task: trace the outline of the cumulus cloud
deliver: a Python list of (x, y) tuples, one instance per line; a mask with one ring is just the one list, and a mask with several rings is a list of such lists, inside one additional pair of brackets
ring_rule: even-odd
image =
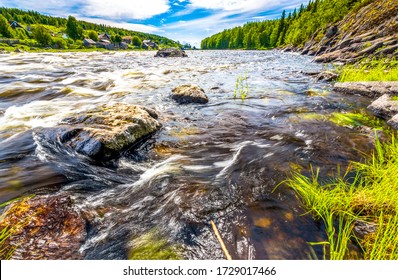
[(146, 33), (160, 33), (164, 32), (164, 31), (155, 26), (151, 25), (136, 24), (123, 21), (117, 22), (110, 20), (103, 19), (97, 18), (83, 17), (76, 15), (77, 19), (89, 22), (97, 23), (98, 24), (102, 24), (115, 27), (127, 29), (127, 30), (138, 31)]
[(78, 14), (89, 17), (91, 16), (107, 18), (107, 19), (122, 20), (133, 19), (140, 20), (147, 19), (166, 12), (170, 9), (169, 0), (96, 0), (89, 0), (85, 1), (81, 0), (50, 0), (42, 1), (20, 0), (4, 0), (4, 6), (16, 6), (20, 8), (50, 13), (54, 15), (66, 16), (72, 13)]
[(89, 0), (83, 2), (82, 5), (84, 5), (84, 14), (88, 16), (92, 16), (105, 17), (111, 19), (147, 19), (152, 17), (156, 15), (162, 14), (166, 12), (170, 9), (169, 1), (167, 0), (122, 0)]
[(255, 10), (259, 11), (272, 8), (278, 6), (283, 6), (295, 4), (303, 2), (299, 0), (189, 0), (192, 7), (196, 8), (200, 8), (213, 10), (234, 11), (246, 12), (247, 11), (255, 11)]

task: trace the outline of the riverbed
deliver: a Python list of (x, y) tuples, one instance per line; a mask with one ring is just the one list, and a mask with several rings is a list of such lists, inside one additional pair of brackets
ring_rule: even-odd
[[(309, 166), (321, 167), (321, 174), (334, 174), (339, 166), (345, 167), (350, 160), (357, 160), (371, 148), (372, 137), (368, 134), (350, 127), (339, 126), (325, 119), (313, 116), (327, 116), (335, 112), (349, 112), (365, 108), (370, 101), (363, 97), (342, 95), (333, 92), (330, 82), (318, 81), (308, 73), (320, 72), (326, 66), (312, 62), (310, 57), (272, 51), (188, 51), (188, 58), (154, 58), (154, 52), (78, 53), (44, 53), (0, 54), (0, 203), (26, 195), (61, 194), (71, 197), (75, 208), (84, 213), (87, 220), (87, 237), (80, 250), (86, 259), (126, 259), (140, 237), (154, 231), (179, 249), (181, 256), (186, 259), (223, 259), (224, 255), (210, 225), (211, 220), (215, 222), (233, 259), (308, 259), (322, 256), (321, 248), (313, 248), (307, 243), (324, 241), (326, 237), (322, 224), (306, 215), (294, 193), (281, 183), (294, 169), (309, 173)], [(48, 127), (54, 127), (71, 114), (84, 112), (104, 104), (112, 104), (117, 102), (147, 106), (159, 112), (162, 129), (148, 141), (135, 150), (123, 153), (120, 158), (103, 162), (94, 162), (86, 157), (71, 153), (48, 142), (41, 132)], [(180, 84), (196, 84), (204, 89), (210, 100), (208, 104), (179, 105), (170, 98), (171, 90)], [(238, 76), (247, 77), (248, 95), (242, 99), (239, 93), (233, 96)]]

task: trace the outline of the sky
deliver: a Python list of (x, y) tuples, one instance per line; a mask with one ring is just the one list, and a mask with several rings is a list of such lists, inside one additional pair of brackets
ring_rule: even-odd
[(0, 6), (18, 8), (26, 10), (34, 10), (47, 15), (66, 17), (72, 15), (81, 20), (109, 25), (164, 36), (182, 43), (189, 43), (194, 46), (199, 47), (202, 39), (226, 29), (241, 25), (247, 22), (278, 18), (284, 10), (290, 11), (309, 0), (88, 0), (84, 1), (80, 0), (0, 0)]

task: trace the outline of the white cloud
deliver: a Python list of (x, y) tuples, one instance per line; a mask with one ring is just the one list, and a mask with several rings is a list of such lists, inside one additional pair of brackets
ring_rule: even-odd
[(134, 19), (138, 20), (147, 19), (166, 12), (170, 9), (169, 0), (89, 0), (85, 1), (81, 0), (50, 0), (42, 1), (20, 0), (3, 0), (0, 4), (6, 6), (16, 6), (20, 8), (50, 13), (54, 15), (65, 16), (74, 13), (89, 17), (92, 16), (101, 17), (113, 20), (121, 20)]
[(249, 2), (258, 2), (260, 1), (250, 0), (190, 0), (191, 3), (193, 7), (200, 8), (219, 10), (227, 10), (225, 11), (237, 10), (246, 7), (248, 1)]
[(151, 25), (135, 24), (122, 21), (121, 22), (117, 22), (110, 20), (95, 18), (84, 17), (76, 16), (77, 19), (89, 22), (91, 22), (99, 24), (104, 24), (109, 26), (123, 28), (129, 30), (142, 32), (147, 33), (161, 33), (165, 31), (158, 29), (160, 28)]
[(147, 19), (157, 15), (162, 14), (166, 12), (170, 9), (169, 0), (101, 0), (89, 0), (83, 2), (84, 8), (84, 14), (88, 16), (92, 16), (105, 17), (109, 19)]
[(237, 12), (258, 11), (256, 12), (266, 11), (267, 9), (299, 3), (305, 2), (298, 0), (189, 0), (192, 7), (197, 8), (201, 8), (213, 10), (233, 11)]

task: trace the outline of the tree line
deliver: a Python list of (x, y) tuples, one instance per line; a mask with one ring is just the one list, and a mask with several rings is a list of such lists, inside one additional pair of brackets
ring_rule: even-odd
[[(48, 43), (49, 39), (46, 33), (54, 37), (62, 37), (62, 34), (67, 34), (69, 38), (75, 41), (87, 38), (98, 39), (93, 33), (106, 33), (112, 36), (116, 41), (123, 36), (130, 36), (134, 37), (135, 42), (138, 43), (138, 40), (150, 40), (169, 46), (180, 46), (177, 42), (162, 36), (135, 31), (128, 30), (121, 28), (113, 27), (108, 25), (92, 23), (84, 21), (78, 21), (73, 17), (65, 18), (43, 15), (35, 11), (26, 11), (14, 8), (10, 8), (0, 7), (0, 37), (19, 39), (35, 39), (35, 33), (46, 39), (42, 40), (44, 43)], [(9, 22), (15, 21), (24, 26), (26, 28), (21, 28), (11, 29)], [(32, 26), (32, 32), (26, 29), (27, 26)], [(61, 34), (53, 34), (56, 32), (63, 33)], [(60, 39), (52, 38), (56, 41)]]
[(307, 5), (303, 5), (289, 12), (283, 11), (280, 19), (251, 22), (241, 26), (229, 29), (202, 40), (201, 45), (201, 49), (269, 49), (287, 45), (298, 46), (302, 46), (318, 31), (316, 40), (321, 40), (328, 26), (344, 18), (348, 13), (372, 2), (376, 0), (310, 0)]

